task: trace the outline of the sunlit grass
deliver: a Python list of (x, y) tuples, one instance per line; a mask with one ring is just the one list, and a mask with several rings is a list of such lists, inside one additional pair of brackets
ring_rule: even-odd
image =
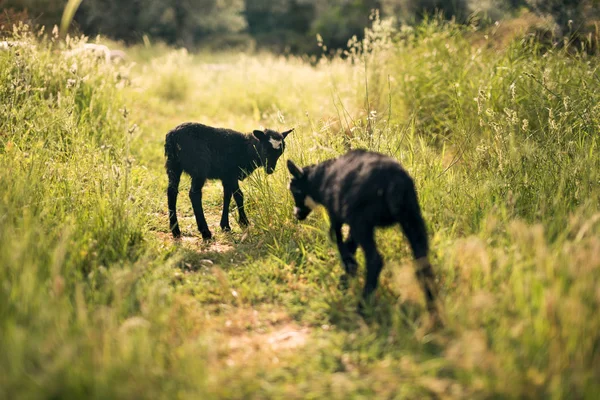
[[(600, 83), (596, 59), (552, 50), (542, 53), (531, 43), (517, 40), (503, 50), (468, 40), (470, 32), (454, 25), (431, 22), (412, 31), (394, 32), (390, 25), (379, 25), (344, 57), (318, 61), (264, 54), (192, 54), (149, 44), (127, 50), (134, 65), (116, 66), (88, 58), (72, 59), (61, 52), (67, 45), (54, 37), (37, 39), (35, 49), (19, 48), (0, 53), (0, 248), (0, 398), (200, 398), (417, 398), (562, 397), (593, 398), (599, 389), (600, 297), (600, 162), (598, 140)], [(287, 157), (302, 165), (328, 159), (355, 147), (375, 149), (398, 158), (414, 177), (431, 238), (432, 258), (439, 278), (447, 328), (430, 333), (406, 242), (397, 227), (380, 231), (376, 237), (386, 261), (376, 302), (365, 321), (354, 312), (362, 282), (360, 278), (345, 294), (336, 288), (341, 269), (324, 212), (316, 212), (302, 224), (293, 219), (284, 163)], [(204, 193), (205, 212), (216, 242), (201, 243), (187, 196), (189, 180), (183, 179), (178, 198), (184, 241), (175, 244), (168, 235), (163, 147), (165, 132), (186, 120), (247, 131), (263, 126), (278, 129), (295, 127), (275, 173), (267, 177), (260, 169), (242, 183), (251, 225), (245, 232), (233, 222), (233, 234), (218, 231), (223, 192), (219, 183), (208, 183)]]

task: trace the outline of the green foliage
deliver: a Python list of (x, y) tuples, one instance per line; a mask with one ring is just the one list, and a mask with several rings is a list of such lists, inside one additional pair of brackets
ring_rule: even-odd
[(3, 9), (8, 10), (12, 9), (17, 10), (26, 10), (30, 19), (41, 25), (47, 25), (51, 26), (59, 24), (67, 1), (65, 0), (3, 0), (0, 5)]
[[(21, 46), (0, 53), (0, 216), (0, 278), (2, 285), (0, 292), (0, 385), (3, 398), (32, 397), (77, 397), (90, 395), (94, 390), (94, 380), (108, 379), (112, 373), (93, 376), (93, 361), (98, 343), (92, 334), (97, 327), (129, 312), (128, 292), (135, 289), (128, 283), (121, 287), (108, 282), (127, 271), (120, 268), (121, 263), (134, 260), (139, 256), (142, 242), (143, 222), (138, 194), (139, 182), (138, 170), (129, 151), (130, 133), (118, 77), (119, 71), (108, 65), (97, 64), (94, 58), (75, 58), (54, 54), (59, 47), (55, 37), (36, 43), (26, 31), (17, 39), (34, 47)], [(99, 310), (104, 306), (118, 310), (103, 319)], [(35, 379), (38, 385), (29, 385), (29, 379)]]
[(586, 19), (597, 18), (598, 16), (597, 12), (598, 2), (597, 0), (534, 0), (527, 0), (528, 5), (533, 9), (541, 13), (546, 13), (552, 15), (557, 23), (564, 33), (575, 30), (576, 31), (582, 28), (585, 24)]
[(431, 16), (439, 13), (448, 18), (455, 16), (460, 20), (464, 21), (468, 15), (468, 0), (453, 0), (449, 1), (439, 0), (382, 0), (384, 9), (388, 14), (396, 15), (404, 22), (412, 23), (421, 21), (427, 16)]
[(124, 4), (120, 1), (114, 0), (91, 0), (83, 3), (78, 20), (85, 32), (94, 33), (101, 33), (109, 37), (131, 41), (140, 38), (135, 36), (141, 33), (145, 33), (171, 43), (178, 43), (190, 47), (209, 34), (237, 32), (245, 28), (245, 21), (242, 16), (243, 0), (235, 0), (219, 1), (215, 0), (155, 1), (141, 3), (131, 2)]
[[(599, 391), (600, 220), (599, 83), (596, 58), (553, 48), (542, 54), (536, 44), (519, 39), (503, 50), (486, 46), (471, 29), (437, 19), (397, 31), (391, 21), (373, 18), (372, 27), (342, 55), (310, 62), (296, 57), (197, 54), (148, 45), (127, 50), (139, 65), (118, 67), (86, 57), (69, 57), (60, 50), (75, 44), (52, 37), (35, 42), (28, 36), (15, 38), (34, 44), (0, 52), (0, 346), (0, 398), (510, 398), (553, 397), (593, 398)], [(351, 148), (371, 148), (396, 157), (414, 177), (431, 239), (433, 260), (439, 280), (447, 327), (431, 333), (407, 246), (398, 228), (378, 231), (378, 242), (386, 262), (376, 300), (364, 320), (354, 312), (363, 279), (357, 279), (346, 293), (336, 288), (342, 268), (333, 244), (328, 240), (328, 218), (319, 210), (303, 223), (295, 221), (283, 162), (270, 177), (259, 171), (242, 183), (251, 224), (248, 231), (218, 232), (222, 198), (221, 184), (207, 183), (203, 196), (207, 219), (217, 238), (212, 244), (199, 241), (187, 193), (190, 179), (181, 182), (179, 206), (184, 240), (173, 243), (167, 225), (163, 146), (165, 132), (187, 119), (249, 131), (261, 125), (276, 128), (295, 126), (283, 156), (303, 165), (336, 156)]]
[(254, 37), (261, 48), (277, 52), (308, 53), (314, 52), (316, 47), (314, 36), (309, 36), (311, 25), (315, 17), (315, 9), (313, 1), (282, 0), (272, 1), (265, 0), (255, 1), (246, 0), (244, 14), (248, 24), (248, 33)]
[(155, 57), (143, 73), (152, 76), (156, 76), (156, 79), (150, 82), (151, 85), (150, 92), (159, 99), (167, 101), (182, 101), (186, 99), (190, 91), (193, 90), (191, 80), (185, 75), (178, 74), (182, 69), (189, 68), (190, 62), (190, 57), (185, 49), (171, 52), (162, 57)]
[[(315, 39), (319, 34), (322, 46), (333, 52), (344, 49), (353, 37), (362, 40), (366, 28), (370, 27), (369, 15), (376, 9), (382, 17), (393, 17), (398, 23), (411, 26), (425, 19), (442, 17), (449, 20), (484, 25), (517, 13), (526, 6), (540, 13), (553, 15), (562, 30), (557, 38), (578, 32), (580, 42), (585, 40), (587, 35), (594, 32), (590, 25), (597, 16), (595, 9), (596, 0), (577, 2), (560, 1), (544, 2), (521, 0), (488, 0), (484, 1), (462, 0), (447, 1), (433, 0), (329, 0), (325, 1), (303, 0), (252, 1), (248, 0), (181, 0), (134, 2), (123, 2), (116, 0), (86, 0), (78, 10), (73, 25), (89, 36), (98, 34), (130, 44), (143, 42), (144, 38), (185, 47), (189, 50), (201, 47), (210, 50), (227, 50), (231, 49), (252, 50), (256, 48), (286, 54), (320, 54), (324, 50)], [(66, 0), (46, 0), (41, 2), (24, 0), (5, 0), (3, 4), (11, 10), (3, 18), (9, 25), (22, 19), (49, 27), (59, 23)], [(597, 46), (595, 42), (584, 44), (589, 48)], [(582, 47), (578, 41), (576, 47)]]
[(334, 0), (316, 2), (315, 7), (318, 15), (312, 25), (312, 30), (313, 36), (319, 34), (323, 39), (326, 46), (333, 49), (339, 49), (345, 47), (349, 39), (355, 36), (362, 38), (365, 29), (369, 24), (369, 17), (371, 10), (379, 8), (379, 2), (370, 0), (366, 1), (358, 1), (342, 2)]
[(597, 22), (600, 18), (600, 2), (597, 0), (585, 0), (581, 1), (561, 0), (542, 1), (536, 0), (526, 0), (531, 9), (542, 15), (549, 15), (554, 19), (556, 26), (550, 31), (536, 33), (548, 42), (550, 37), (558, 46), (570, 48), (574, 51), (585, 51), (591, 54), (598, 54), (600, 39), (598, 33), (598, 29)]

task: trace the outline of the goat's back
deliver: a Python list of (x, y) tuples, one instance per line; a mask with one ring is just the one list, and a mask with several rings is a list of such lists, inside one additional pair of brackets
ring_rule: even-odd
[(237, 174), (239, 170), (238, 162), (247, 158), (248, 136), (230, 129), (210, 127), (199, 123), (185, 123), (176, 127), (167, 134), (165, 144), (165, 152), (167, 159), (176, 160), (181, 169), (192, 176), (197, 176), (206, 179), (222, 179), (229, 174)]
[(343, 220), (350, 220), (359, 216), (372, 222), (376, 225), (389, 225), (397, 222), (399, 212), (407, 192), (414, 192), (414, 185), (412, 179), (404, 169), (395, 159), (378, 153), (361, 150), (354, 150), (342, 156), (323, 166), (320, 189), (326, 206), (331, 209)]

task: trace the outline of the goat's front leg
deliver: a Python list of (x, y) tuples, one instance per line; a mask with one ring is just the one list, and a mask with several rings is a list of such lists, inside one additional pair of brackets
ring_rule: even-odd
[(342, 224), (333, 221), (330, 228), (330, 234), (336, 242), (345, 270), (345, 274), (340, 277), (340, 286), (342, 289), (346, 289), (348, 285), (348, 278), (356, 276), (357, 268), (358, 266), (354, 254), (356, 250), (356, 245), (355, 245), (351, 235), (350, 236), (347, 241), (343, 241), (343, 238), (341, 230)]
[(236, 180), (233, 192), (233, 196), (237, 206), (239, 215), (239, 221), (240, 225), (244, 226), (248, 226), (249, 222), (244, 209), (244, 196), (239, 186), (239, 184)]
[[(365, 302), (370, 299), (371, 296), (377, 288), (379, 276), (383, 266), (383, 260), (381, 255), (378, 251), (375, 243), (374, 234), (374, 230), (372, 227), (359, 230), (358, 233), (354, 228), (353, 231), (355, 238), (363, 249), (366, 257), (366, 280), (363, 292), (363, 301)], [(362, 302), (359, 307), (359, 311), (362, 311)]]
[(229, 208), (232, 195), (234, 191), (235, 186), (231, 182), (227, 182), (223, 182), (224, 195), (223, 208), (221, 221), (219, 226), (225, 231), (231, 231), (231, 228), (229, 224)]
[(192, 204), (198, 228), (204, 240), (211, 239), (212, 235), (209, 229), (203, 212), (202, 201), (202, 188), (205, 182), (205, 179), (197, 178), (192, 178), (191, 188), (189, 194), (190, 199)]

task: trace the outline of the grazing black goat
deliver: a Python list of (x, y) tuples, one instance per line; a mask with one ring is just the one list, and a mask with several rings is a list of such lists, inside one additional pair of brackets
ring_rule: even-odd
[(220, 225), (223, 230), (229, 231), (229, 205), (233, 194), (239, 213), (239, 223), (247, 226), (249, 222), (244, 210), (243, 195), (239, 187), (238, 180), (243, 180), (258, 167), (263, 166), (268, 174), (273, 174), (278, 160), (285, 148), (285, 138), (293, 129), (281, 133), (271, 130), (254, 130), (250, 136), (229, 129), (215, 128), (197, 123), (184, 123), (171, 130), (166, 136), (165, 146), (166, 166), (169, 182), (167, 191), (170, 229), (175, 238), (180, 237), (181, 233), (177, 220), (176, 207), (179, 183), (182, 172), (188, 173), (192, 177), (191, 188), (189, 194), (199, 230), (205, 240), (210, 239), (212, 235), (205, 219), (202, 206), (202, 189), (207, 179), (218, 179), (222, 181), (224, 192), (223, 212)]
[[(427, 306), (432, 315), (437, 316), (435, 283), (433, 270), (428, 260), (428, 241), (425, 223), (422, 217), (413, 180), (397, 161), (382, 154), (355, 149), (340, 157), (300, 169), (289, 159), (288, 168), (293, 177), (289, 185), (295, 202), (295, 217), (303, 221), (318, 203), (324, 206), (328, 212), (331, 224), (330, 233), (336, 241), (346, 273), (342, 276), (340, 284), (346, 285), (349, 276), (356, 276), (357, 266), (355, 254), (359, 244), (363, 249), (367, 260), (366, 271), (366, 281), (362, 295), (365, 300), (375, 291), (383, 264), (382, 258), (377, 249), (374, 237), (374, 228), (378, 226), (388, 226), (399, 223), (408, 239), (418, 265), (417, 276), (426, 296)], [(344, 241), (341, 230), (343, 224), (349, 224), (350, 230), (348, 238)]]

